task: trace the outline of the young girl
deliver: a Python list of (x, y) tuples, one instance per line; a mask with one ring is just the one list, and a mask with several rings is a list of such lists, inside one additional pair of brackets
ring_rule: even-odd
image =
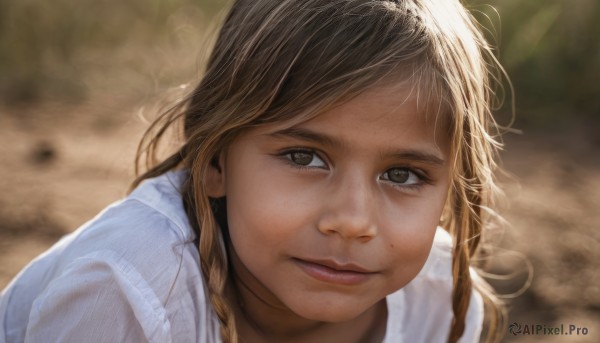
[[(484, 302), (488, 303), (487, 339), (500, 339), (500, 309), (472, 266), (487, 221), (484, 214), (493, 192), (494, 125), (490, 113), (489, 67), (496, 61), (469, 14), (457, 0), (237, 0), (224, 22), (202, 80), (189, 97), (159, 118), (141, 143), (138, 161), (145, 155), (151, 167), (134, 181), (134, 192), (64, 239), (25, 268), (2, 293), (0, 304), (0, 341), (17, 342), (477, 342), (481, 334)], [(158, 164), (154, 162), (158, 147), (170, 128), (181, 122), (185, 139), (180, 149)]]

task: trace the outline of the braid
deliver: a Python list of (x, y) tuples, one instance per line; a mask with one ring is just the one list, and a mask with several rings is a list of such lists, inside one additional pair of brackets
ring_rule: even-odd
[(471, 275), (471, 263), (480, 246), (484, 224), (488, 219), (484, 215), (495, 189), (493, 174), (494, 163), (492, 159), (493, 147), (490, 141), (477, 139), (476, 137), (485, 137), (485, 132), (481, 126), (476, 125), (471, 118), (465, 118), (465, 123), (459, 132), (455, 132), (455, 146), (459, 146), (455, 158), (455, 175), (447, 210), (450, 216), (442, 220), (454, 240), (452, 259), (452, 270), (453, 280), (452, 303), (453, 317), (448, 338), (448, 343), (455, 343), (460, 339), (465, 330), (465, 321), (474, 287), (478, 290), (487, 306), (491, 306), (493, 311), (488, 319), (489, 331), (486, 341), (491, 342), (498, 342), (502, 336), (501, 330), (504, 318), (504, 311), (494, 294), (493, 290), (488, 287), (486, 282), (475, 273), (475, 280)]
[(449, 229), (454, 238), (454, 243), (452, 257), (452, 270), (453, 280), (452, 305), (453, 317), (448, 338), (448, 343), (456, 343), (464, 333), (466, 313), (468, 309), (470, 300), (472, 284), (469, 272), (469, 263), (470, 261), (469, 248), (466, 242), (467, 240), (465, 233), (468, 227), (468, 221), (469, 215), (465, 215), (469, 210), (462, 200), (462, 196), (458, 195), (454, 199), (456, 211), (454, 220), (451, 221)]
[(453, 316), (448, 342), (453, 343), (457, 342), (464, 332), (465, 326), (465, 319), (469, 304), (472, 290), (472, 283), (469, 271), (469, 258), (463, 244), (457, 243), (454, 248), (452, 263), (452, 267), (454, 278), (453, 284), (452, 303)]
[[(217, 223), (214, 216), (209, 215), (212, 211), (209, 201), (204, 197), (199, 196), (199, 192), (192, 191), (195, 190), (204, 189), (201, 178), (194, 177), (194, 173), (198, 171), (193, 167), (189, 178), (184, 187), (184, 194), (183, 198), (187, 200), (186, 210), (189, 214), (191, 222), (200, 226), (196, 228), (199, 239), (198, 245), (200, 254), (201, 269), (204, 276), (207, 281), (208, 297), (211, 303), (212, 307), (220, 322), (220, 334), (224, 343), (237, 343), (238, 339), (234, 314), (224, 295), (224, 291), (228, 276), (228, 267), (225, 248), (220, 239), (219, 225)], [(197, 207), (192, 205), (197, 203)]]
[[(200, 193), (194, 190), (205, 189), (200, 181), (202, 178), (194, 177), (195, 168), (192, 168), (189, 176), (182, 186), (181, 192), (185, 210), (188, 216), (190, 224), (198, 238), (198, 244), (202, 273), (207, 281), (208, 297), (215, 312), (221, 324), (220, 329), (220, 334), (224, 343), (237, 343), (238, 339), (234, 315), (224, 296), (224, 290), (228, 275), (226, 255), (219, 238), (219, 227), (213, 216), (209, 215), (212, 211), (208, 199), (201, 198)], [(187, 164), (183, 156), (188, 155), (185, 146), (162, 162), (150, 168), (134, 180), (129, 190), (132, 190), (146, 179), (160, 175), (183, 164)], [(139, 164), (144, 154), (153, 155), (156, 149), (157, 138), (153, 138), (147, 147), (140, 147), (136, 159)], [(169, 118), (169, 122), (166, 126), (170, 125), (175, 121)], [(162, 127), (160, 132), (161, 136), (165, 131), (165, 127)], [(150, 129), (145, 136), (150, 137)]]
[(502, 330), (506, 325), (506, 312), (493, 290), (477, 273), (471, 273), (471, 262), (479, 246), (482, 227), (479, 221), (480, 216), (479, 207), (462, 203), (458, 200), (463, 213), (462, 220), (460, 215), (455, 214), (457, 218), (449, 223), (450, 231), (456, 239), (453, 249), (452, 266), (453, 281), (452, 304), (453, 317), (448, 338), (449, 343), (456, 343), (463, 334), (465, 329), (465, 320), (468, 310), (472, 292), (475, 288), (482, 297), (486, 307), (492, 309), (486, 313), (487, 331), (486, 342), (499, 342), (502, 337)]
[[(473, 166), (481, 163), (481, 158), (474, 150), (465, 149), (458, 152), (459, 167), (462, 171), (455, 181), (452, 200), (453, 204), (453, 217), (450, 221), (450, 233), (455, 237), (452, 258), (452, 269), (453, 281), (452, 302), (453, 318), (448, 339), (449, 343), (456, 343), (463, 334), (465, 329), (465, 320), (471, 297), (473, 286), (470, 271), (471, 259), (474, 255), (479, 245), (483, 226), (482, 213), (482, 206), (485, 201), (486, 191), (483, 180), (487, 179), (487, 175), (479, 173)], [(466, 120), (463, 128), (465, 135), (462, 139), (460, 144), (471, 146), (481, 143), (473, 139), (472, 131), (476, 129), (470, 121)]]
[[(208, 296), (214, 310), (218, 317), (221, 324), (220, 329), (220, 334), (224, 343), (237, 343), (237, 333), (234, 315), (223, 294), (224, 287), (227, 276), (227, 268), (218, 262), (217, 259), (209, 258), (212, 262), (209, 267), (208, 274), (210, 276), (206, 276), (206, 272), (203, 271), (208, 280)], [(219, 254), (220, 252), (215, 251), (214, 243), (210, 249), (206, 251), (206, 254)], [(205, 254), (201, 254), (201, 263), (204, 267), (207, 263), (206, 259), (202, 256)], [(202, 239), (200, 241), (200, 245), (211, 244)], [(210, 236), (203, 233), (202, 237)], [(215, 248), (219, 250), (221, 248)]]

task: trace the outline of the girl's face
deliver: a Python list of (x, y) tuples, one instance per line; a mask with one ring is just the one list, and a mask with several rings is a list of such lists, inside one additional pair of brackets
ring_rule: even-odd
[(218, 183), (222, 194), (227, 196), (228, 222), (231, 240), (230, 252), (237, 278), (256, 295), (276, 308), (289, 310), (306, 319), (333, 322), (345, 321), (356, 317), (393, 292), (403, 287), (416, 276), (427, 259), (446, 198), (449, 185), (449, 169), (447, 161), (447, 138), (443, 137), (444, 128), (435, 127), (435, 118), (425, 116), (417, 110), (417, 101), (406, 92), (385, 88), (367, 92), (310, 120), (289, 128), (271, 125), (249, 130), (233, 141), (221, 159), (224, 168)]

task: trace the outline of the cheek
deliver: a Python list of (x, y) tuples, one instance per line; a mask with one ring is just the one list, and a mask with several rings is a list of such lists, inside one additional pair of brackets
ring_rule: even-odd
[(248, 167), (243, 173), (230, 173), (226, 183), (227, 189), (228, 224), (231, 237), (234, 243), (242, 242), (244, 245), (253, 244), (259, 244), (261, 240), (266, 239), (273, 238), (268, 231), (277, 231), (271, 229), (275, 220), (271, 214), (280, 212), (279, 202), (275, 201), (272, 188), (265, 184), (262, 179), (265, 175), (257, 174), (252, 174)]
[(243, 169), (232, 169), (227, 172), (226, 186), (228, 210), (228, 220), (230, 235), (235, 248), (241, 254), (247, 251), (254, 251), (254, 255), (272, 254), (286, 241), (298, 234), (297, 228), (302, 225), (302, 220), (306, 218), (306, 213), (300, 210), (306, 208), (302, 203), (302, 198), (297, 197), (299, 193), (294, 184), (279, 171), (268, 158), (261, 159), (257, 158), (251, 159), (243, 157), (252, 154), (240, 154), (236, 165), (244, 165)]
[(385, 259), (389, 267), (387, 279), (391, 281), (388, 285), (387, 293), (391, 293), (403, 287), (415, 278), (425, 264), (432, 246), (435, 230), (435, 226), (426, 228), (422, 231), (417, 233), (413, 232), (391, 235), (388, 237), (388, 245), (383, 250), (387, 252)]
[(388, 209), (388, 213), (395, 214), (387, 217), (385, 228), (382, 232), (382, 236), (386, 243), (385, 250), (385, 258), (390, 264), (390, 271), (391, 277), (394, 281), (394, 287), (400, 288), (412, 280), (420, 271), (428, 258), (439, 221), (444, 205), (447, 191), (445, 185), (439, 185), (438, 189), (432, 190), (430, 196), (414, 201), (398, 210)]

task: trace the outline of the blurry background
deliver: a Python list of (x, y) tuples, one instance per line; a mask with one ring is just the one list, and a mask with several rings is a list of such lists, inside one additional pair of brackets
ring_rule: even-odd
[[(133, 175), (133, 160), (136, 144), (147, 124), (142, 117), (153, 118), (162, 100), (173, 97), (189, 82), (199, 79), (205, 54), (225, 3), (220, 0), (18, 0), (0, 0), (0, 288), (4, 287), (21, 268), (64, 234), (72, 231), (111, 202), (124, 195)], [(600, 92), (600, 2), (596, 0), (472, 0), (468, 4), (498, 47), (498, 56), (511, 77), (516, 94), (516, 122), (511, 126), (523, 132), (505, 134), (506, 150), (501, 154), (506, 175), (501, 175), (508, 201), (500, 210), (510, 224), (496, 240), (501, 247), (491, 271), (504, 274), (516, 271), (508, 280), (491, 281), (502, 293), (516, 296), (527, 279), (526, 268), (529, 261), (533, 266), (532, 282), (525, 292), (510, 302), (510, 324), (587, 327), (587, 336), (506, 335), (505, 342), (600, 342)], [(510, 123), (510, 96), (497, 114), (501, 125)]]

